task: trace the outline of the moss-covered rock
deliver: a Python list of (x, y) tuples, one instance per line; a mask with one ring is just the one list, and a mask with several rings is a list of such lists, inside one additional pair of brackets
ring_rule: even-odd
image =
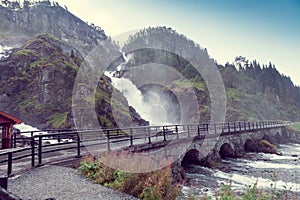
[[(27, 123), (42, 128), (52, 128), (56, 129), (63, 128), (70, 128), (74, 126), (71, 112), (73, 88), (78, 69), (83, 61), (83, 57), (76, 49), (52, 35), (45, 34), (41, 34), (25, 43), (21, 48), (13, 50), (9, 58), (0, 62), (0, 82), (1, 86), (0, 91), (1, 96), (0, 101), (0, 109), (13, 113), (20, 117)], [(149, 123), (137, 118), (138, 114), (129, 109), (128, 103), (124, 96), (120, 93), (116, 92), (117, 98), (112, 99), (113, 88), (108, 77), (103, 76), (99, 81), (96, 96), (96, 110), (101, 127), (112, 127), (117, 126), (115, 118), (117, 115), (120, 123), (119, 126), (124, 126), (130, 122), (140, 125)], [(112, 113), (112, 105), (115, 109), (115, 116)]]

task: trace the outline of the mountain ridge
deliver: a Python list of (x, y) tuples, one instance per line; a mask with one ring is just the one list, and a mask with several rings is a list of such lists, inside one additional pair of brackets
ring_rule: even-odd
[(53, 5), (49, 4), (33, 4), (35, 5), (15, 9), (8, 7), (0, 6), (0, 43), (3, 43), (8, 46), (17, 47), (25, 41), (42, 33), (47, 33), (53, 35), (62, 40), (71, 44), (77, 48), (82, 54), (86, 54), (103, 41), (107, 39), (107, 37), (103, 29), (99, 27), (89, 25), (62, 7), (57, 4)]

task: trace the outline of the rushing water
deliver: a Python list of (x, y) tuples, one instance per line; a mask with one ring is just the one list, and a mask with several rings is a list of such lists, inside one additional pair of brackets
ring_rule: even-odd
[[(31, 137), (31, 132), (34, 132), (33, 135), (46, 134), (48, 133), (44, 131), (41, 131), (37, 128), (27, 124), (23, 123), (19, 124), (13, 126), (17, 129), (22, 133), (20, 134), (26, 137)], [(42, 141), (45, 143), (54, 144), (58, 143), (58, 140), (56, 139), (49, 138)], [(61, 142), (65, 142), (72, 141), (71, 139), (62, 139)]]
[(230, 168), (230, 172), (226, 173), (219, 170), (214, 170), (199, 166), (191, 166), (186, 168), (188, 178), (190, 178), (191, 182), (190, 187), (184, 187), (184, 193), (192, 192), (199, 195), (206, 193), (207, 194), (211, 194), (215, 192), (218, 187), (219, 189), (221, 184), (227, 184), (231, 181), (232, 188), (236, 191), (245, 191), (245, 187), (252, 186), (257, 183), (258, 188), (269, 190), (272, 187), (278, 190), (288, 190), (299, 195), (300, 193), (300, 144), (288, 144), (286, 145), (279, 145), (279, 149), (283, 154), (282, 156), (259, 153), (260, 154), (250, 153), (244, 158), (223, 160), (224, 164)]
[(5, 46), (0, 43), (0, 61), (4, 59), (7, 59), (9, 56), (10, 50), (13, 48)]
[(167, 124), (169, 125), (175, 123), (170, 118), (168, 111), (168, 109), (170, 106), (170, 101), (166, 100), (166, 97), (162, 97), (162, 95), (157, 92), (153, 91), (151, 93), (143, 94), (140, 89), (136, 87), (134, 83), (130, 80), (126, 78), (122, 77), (118, 78), (113, 76), (114, 72), (107, 72), (104, 74), (111, 78), (113, 86), (123, 94), (127, 100), (129, 105), (133, 107), (140, 115), (144, 119), (150, 122), (151, 125), (163, 125)]

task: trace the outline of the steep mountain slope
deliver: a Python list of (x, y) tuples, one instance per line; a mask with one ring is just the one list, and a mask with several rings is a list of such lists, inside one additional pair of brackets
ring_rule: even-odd
[[(32, 125), (43, 128), (71, 128), (73, 124), (71, 111), (73, 87), (77, 72), (83, 60), (79, 52), (73, 47), (53, 36), (46, 34), (42, 34), (26, 42), (22, 48), (14, 49), (8, 59), (0, 61), (0, 83), (2, 87), (0, 89), (0, 109), (21, 117), (26, 122)], [(104, 76), (99, 82), (96, 95), (96, 109), (99, 121), (102, 126), (117, 126), (112, 114), (111, 95), (114, 89), (110, 83), (110, 79)], [(129, 120), (133, 120), (138, 124), (147, 124), (134, 113), (134, 109), (130, 109), (131, 112), (126, 112), (128, 109), (128, 104), (125, 98), (117, 92), (119, 108), (115, 111), (125, 125)]]
[(53, 35), (77, 48), (79, 50), (84, 54), (88, 53), (91, 49), (107, 38), (103, 30), (99, 27), (89, 25), (60, 6), (57, 3), (53, 5), (48, 1), (41, 1), (37, 3), (30, 4), (28, 0), (28, 5), (26, 4), (22, 7), (15, 5), (4, 7), (4, 5), (0, 5), (0, 42), (8, 46), (19, 47), (27, 40), (41, 33), (47, 33)]
[[(300, 95), (300, 88), (295, 86), (288, 77), (281, 75), (271, 63), (262, 67), (255, 61), (251, 62), (247, 61), (243, 67), (240, 61), (233, 64), (228, 63), (224, 66), (216, 64), (221, 74), (226, 90), (227, 99), (226, 106), (226, 121), (251, 120), (269, 120), (267, 119), (290, 120), (294, 121), (300, 119), (300, 107), (299, 103)], [(123, 48), (126, 51), (132, 56), (132, 60), (127, 65), (129, 68), (139, 66), (144, 70), (147, 68), (146, 63), (157, 63), (166, 65), (172, 67), (185, 77), (189, 81), (184, 81), (179, 78), (174, 78), (173, 90), (181, 91), (178, 96), (191, 96), (189, 89), (193, 88), (198, 98), (199, 108), (199, 113), (203, 121), (207, 121), (210, 117), (211, 107), (210, 102), (212, 101), (205, 81), (203, 79), (203, 74), (210, 71), (206, 68), (200, 75), (195, 69), (193, 65), (177, 55), (170, 53), (163, 52), (158, 49), (166, 45), (172, 45), (171, 49), (180, 49), (184, 54), (191, 55), (203, 55), (200, 59), (204, 61), (207, 55), (207, 51), (184, 36), (177, 33), (170, 28), (162, 27), (150, 27), (139, 32), (131, 36)], [(154, 46), (159, 48), (140, 49), (131, 53), (130, 49), (137, 49), (141, 46)], [(190, 46), (188, 49), (182, 49), (183, 45), (177, 41), (183, 41)], [(163, 74), (167, 79), (169, 75), (164, 73), (163, 69), (156, 74)], [(237, 61), (242, 58), (237, 56)], [(204, 67), (209, 64), (203, 63)]]
[(278, 72), (274, 65), (270, 63), (261, 67), (259, 63), (255, 60), (251, 62), (247, 61), (246, 66), (240, 66), (240, 64), (230, 64), (228, 63), (224, 66), (219, 66), (227, 91), (228, 99), (227, 105), (228, 117), (229, 120), (253, 120), (272, 119), (298, 121), (300, 118), (300, 107), (299, 103), (300, 95), (300, 88), (294, 85), (290, 79), (290, 78), (283, 75)]
[[(174, 93), (173, 97), (178, 97), (172, 101), (177, 103), (179, 98), (181, 105), (168, 110), (176, 110), (178, 113), (167, 113), (170, 115), (181, 115), (181, 119), (175, 123), (191, 123), (206, 122), (210, 120), (211, 114), (210, 106), (212, 101), (211, 101), (206, 83), (200, 73), (209, 74), (212, 59), (208, 56), (207, 51), (184, 36), (177, 33), (170, 28), (162, 27), (152, 27), (140, 31), (134, 35), (130, 36), (126, 44), (124, 45), (123, 50), (128, 53), (131, 60), (126, 64), (130, 72), (135, 71), (133, 75), (129, 73), (127, 76), (134, 79), (134, 82), (139, 83), (143, 83), (146, 78), (143, 76), (147, 76), (150, 82), (154, 83), (153, 87), (158, 80), (164, 80), (160, 86), (164, 90), (170, 93)], [(189, 60), (197, 60), (201, 67), (200, 72), (192, 66), (194, 65), (180, 55), (185, 55), (191, 59)], [(153, 93), (158, 90), (153, 89)], [(151, 90), (149, 86), (146, 89)], [(221, 102), (214, 101), (217, 103), (223, 103)], [(134, 70), (130, 70), (130, 68), (134, 68)], [(177, 54), (174, 52), (180, 52)]]

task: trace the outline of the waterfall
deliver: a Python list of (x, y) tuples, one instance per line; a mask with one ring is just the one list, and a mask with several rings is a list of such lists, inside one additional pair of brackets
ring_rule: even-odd
[(4, 59), (7, 59), (9, 57), (9, 53), (10, 53), (12, 48), (10, 47), (5, 46), (0, 43), (0, 61)]
[(128, 79), (123, 77), (119, 78), (113, 76), (114, 72), (105, 72), (105, 76), (106, 75), (111, 78), (112, 84), (115, 88), (123, 94), (127, 100), (129, 105), (131, 106), (139, 113), (142, 118), (150, 122), (151, 125), (159, 125), (168, 124), (167, 118), (167, 114), (164, 108), (164, 104), (165, 104), (158, 95), (159, 94), (151, 94), (153, 95), (147, 97), (147, 101), (143, 93), (136, 87), (132, 81)]
[[(156, 85), (145, 85), (146, 89), (143, 88), (143, 92), (129, 79), (123, 76), (126, 73), (130, 73), (130, 71), (126, 65), (130, 60), (132, 55), (128, 55), (124, 52), (122, 52), (123, 63), (116, 67), (116, 71), (107, 71), (103, 74), (111, 78), (112, 85), (119, 91), (122, 93), (127, 100), (129, 105), (133, 107), (139, 114), (143, 119), (150, 122), (150, 125), (167, 125), (178, 123), (178, 102), (174, 104), (174, 98), (169, 95), (171, 94), (164, 91)], [(144, 87), (144, 85), (140, 86)]]

